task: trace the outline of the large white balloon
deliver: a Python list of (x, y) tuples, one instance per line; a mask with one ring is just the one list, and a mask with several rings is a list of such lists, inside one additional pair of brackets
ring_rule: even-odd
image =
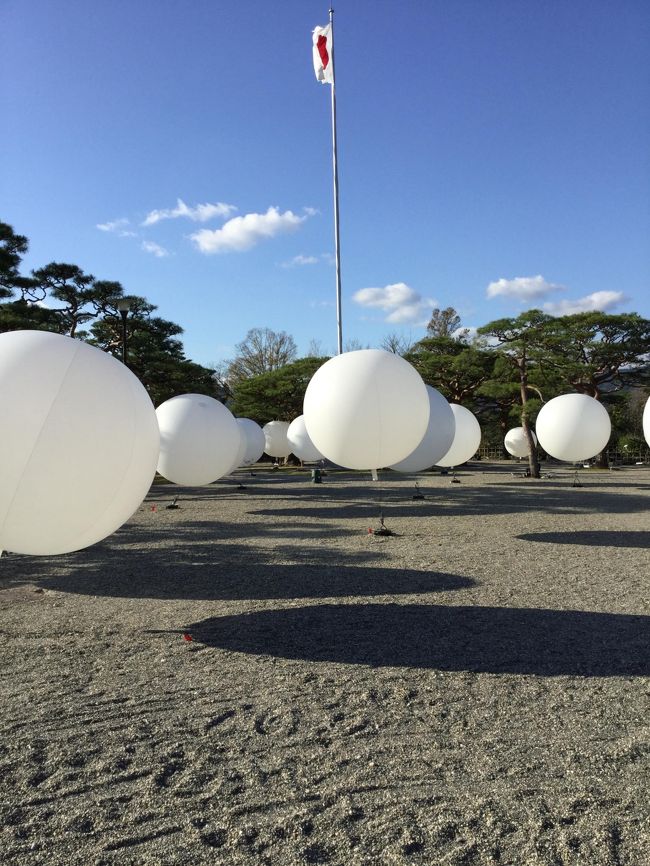
[[(520, 426), (510, 429), (507, 433), (504, 439), (504, 446), (510, 455), (520, 458), (529, 456), (528, 441), (525, 434), (524, 428)], [(534, 432), (530, 431), (535, 445), (537, 444), (537, 438)]]
[(425, 434), (429, 417), (429, 401), (425, 385), (416, 370), (400, 356), (383, 350), (370, 349), (350, 352), (332, 358), (317, 370), (307, 388), (304, 400), (304, 417), (307, 431), (314, 445), (326, 458), (339, 465), (354, 469), (374, 469), (392, 465), (407, 457), (417, 446)]
[(643, 415), (643, 429), (645, 440), (650, 447), (650, 396), (645, 405)]
[(228, 471), (223, 474), (227, 475), (231, 474), (237, 468), (242, 465), (246, 451), (247, 445), (247, 440), (244, 431), (241, 426), (237, 425), (239, 433), (239, 443), (236, 455)]
[(413, 452), (403, 460), (391, 466), (393, 470), (409, 473), (422, 471), (436, 464), (439, 459), (444, 456), (451, 446), (455, 432), (455, 418), (452, 410), (448, 402), (438, 390), (426, 385), (430, 406), (430, 414), (427, 429), (421, 442)]
[(160, 454), (158, 470), (163, 477), (177, 484), (187, 486), (201, 486), (211, 483), (229, 472), (237, 455), (241, 439), (240, 430), (231, 412), (220, 402), (206, 395), (194, 394), (185, 394), (170, 398), (156, 409), (160, 431)]
[(87, 547), (110, 535), (130, 517), (146, 496), (155, 473), (159, 442), (155, 412), (148, 394), (135, 376), (112, 356), (79, 340), (47, 332), (19, 331), (0, 334), (0, 392), (3, 406), (0, 415), (0, 548), (23, 554), (42, 555), (61, 554)]
[(264, 452), (265, 442), (265, 437), (261, 427), (257, 423), (250, 419), (246, 418), (237, 418), (237, 423), (246, 442), (246, 449), (242, 461), (242, 465), (248, 466), (258, 461)]
[(609, 416), (602, 404), (588, 395), (573, 393), (559, 396), (546, 403), (539, 412), (536, 423), (537, 436), (541, 447), (551, 456), (561, 460), (573, 462), (590, 458), (601, 452), (606, 446), (611, 433), (611, 424)]
[(264, 425), (262, 429), (265, 437), (265, 452), (270, 456), (277, 458), (283, 458), (288, 456), (291, 452), (291, 446), (288, 441), (287, 434), (289, 423), (281, 421), (271, 421)]
[(314, 445), (307, 432), (303, 414), (291, 422), (287, 432), (287, 438), (293, 454), (304, 462), (308, 462), (319, 461), (323, 459), (323, 455)]
[(459, 466), (467, 461), (476, 453), (481, 441), (481, 429), (478, 421), (471, 411), (460, 405), (452, 403), (451, 407), (455, 420), (455, 433), (453, 442), (449, 450), (442, 458), (438, 460), (436, 465), (444, 467)]

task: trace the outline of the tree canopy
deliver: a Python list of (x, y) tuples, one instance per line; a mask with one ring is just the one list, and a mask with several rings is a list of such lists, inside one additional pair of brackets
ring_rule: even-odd
[(234, 386), (231, 408), (236, 416), (250, 418), (262, 425), (272, 420), (291, 421), (303, 413), (302, 407), (305, 392), (311, 378), (318, 368), (329, 359), (322, 357), (305, 357), (297, 360), (278, 369), (242, 380)]

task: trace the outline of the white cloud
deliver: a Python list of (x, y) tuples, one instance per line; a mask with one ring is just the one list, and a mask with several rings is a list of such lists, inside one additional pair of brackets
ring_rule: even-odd
[(118, 234), (119, 236), (126, 237), (137, 237), (136, 233), (125, 228), (130, 225), (129, 218), (121, 218), (116, 220), (96, 225), (96, 228), (102, 231)]
[(164, 248), (158, 244), (152, 241), (142, 241), (141, 248), (145, 251), (152, 254), (157, 257), (165, 257), (169, 256), (169, 252)]
[(502, 278), (488, 285), (486, 292), (488, 298), (502, 296), (514, 298), (524, 302), (544, 297), (555, 292), (564, 290), (563, 286), (547, 282), (541, 275), (529, 277), (518, 277), (508, 280)]
[(420, 293), (404, 283), (389, 284), (382, 288), (364, 288), (357, 291), (353, 296), (353, 301), (361, 306), (382, 309), (387, 315), (385, 321), (394, 324), (426, 324), (430, 316), (430, 312), (436, 305), (435, 300), (423, 298)]
[(163, 220), (184, 217), (196, 222), (205, 222), (216, 217), (228, 217), (236, 208), (235, 206), (220, 202), (212, 204), (208, 203), (203, 204), (199, 204), (194, 207), (190, 207), (178, 197), (176, 207), (169, 209), (156, 209), (150, 212), (142, 223), (142, 226), (151, 226)]
[(281, 267), (288, 268), (316, 264), (319, 262), (319, 258), (314, 256), (308, 256), (301, 254), (295, 256), (289, 261), (282, 263)]
[(299, 216), (288, 210), (282, 214), (277, 207), (269, 207), (265, 214), (251, 213), (228, 220), (220, 229), (214, 230), (203, 229), (191, 235), (191, 239), (199, 250), (206, 254), (248, 250), (262, 240), (274, 237), (280, 234), (295, 231), (310, 215)]
[(574, 300), (562, 300), (558, 302), (551, 302), (544, 304), (544, 310), (552, 315), (570, 315), (582, 312), (595, 311), (605, 312), (629, 300), (623, 292), (609, 291), (597, 291), (581, 298)]

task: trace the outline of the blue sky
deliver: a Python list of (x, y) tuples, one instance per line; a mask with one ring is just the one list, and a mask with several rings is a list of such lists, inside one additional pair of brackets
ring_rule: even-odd
[[(316, 81), (311, 58), (311, 30), (328, 22), (328, 4), (306, 0), (195, 0), (186, 4), (164, 0), (4, 0), (2, 29), (3, 133), (0, 143), (0, 218), (31, 239), (26, 269), (55, 260), (75, 263), (98, 278), (120, 280), (127, 293), (141, 294), (157, 305), (159, 314), (182, 325), (187, 356), (206, 365), (228, 358), (250, 327), (267, 327), (292, 333), (303, 355), (313, 339), (328, 353), (336, 350), (333, 255), (330, 88)], [(491, 0), (346, 1), (335, 7), (344, 340), (377, 347), (388, 332), (419, 338), (433, 306), (455, 306), (467, 327), (537, 306), (554, 313), (593, 308), (650, 315), (650, 7), (645, 0)]]

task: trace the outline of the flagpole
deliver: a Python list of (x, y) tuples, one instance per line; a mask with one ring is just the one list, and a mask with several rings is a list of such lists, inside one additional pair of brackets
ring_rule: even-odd
[(337, 147), (336, 105), (335, 82), (334, 33), (333, 17), (335, 9), (329, 8), (329, 21), (331, 29), (331, 54), (332, 74), (331, 97), (333, 158), (334, 216), (335, 250), (336, 284), (336, 302), (337, 324), (338, 355), (343, 354), (342, 335), (341, 286), (340, 257), (339, 210), (339, 187), (338, 180)]

